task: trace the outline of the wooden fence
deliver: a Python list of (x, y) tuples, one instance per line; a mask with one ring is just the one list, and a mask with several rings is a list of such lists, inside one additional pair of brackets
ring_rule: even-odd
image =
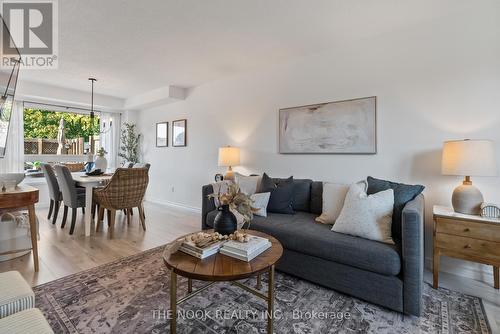
[[(57, 155), (58, 143), (57, 139), (35, 138), (37, 139), (24, 139), (24, 154), (42, 154)], [(65, 148), (62, 154), (69, 155), (81, 155), (85, 154), (84, 148), (85, 146), (84, 138), (76, 138), (74, 139), (67, 139), (65, 144)], [(91, 136), (90, 139), (93, 148), (94, 148), (93, 153), (97, 153), (96, 152), (100, 146), (99, 136)]]

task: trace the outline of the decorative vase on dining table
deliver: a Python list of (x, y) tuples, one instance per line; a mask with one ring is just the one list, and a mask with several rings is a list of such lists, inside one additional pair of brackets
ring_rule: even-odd
[(231, 212), (228, 205), (223, 205), (218, 208), (218, 213), (214, 221), (214, 231), (219, 233), (223, 235), (229, 235), (233, 233), (237, 230), (237, 219), (235, 215)]
[(95, 158), (94, 165), (95, 169), (99, 169), (103, 172), (106, 172), (107, 166), (108, 163), (106, 158), (104, 157), (106, 156), (99, 156), (99, 155)]

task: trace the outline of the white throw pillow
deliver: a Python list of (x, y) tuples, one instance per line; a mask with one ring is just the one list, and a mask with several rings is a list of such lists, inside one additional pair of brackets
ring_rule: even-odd
[(270, 192), (265, 192), (267, 193), (256, 193), (250, 196), (253, 201), (252, 207), (256, 209), (258, 209), (258, 211), (254, 212), (254, 215), (263, 216), (263, 217), (267, 217), (267, 207), (269, 200), (270, 196)]
[(327, 224), (334, 224), (338, 217), (342, 209), (346, 195), (349, 189), (349, 185), (332, 183), (323, 183), (322, 208), (322, 214), (314, 220), (320, 223)]
[(392, 217), (394, 202), (394, 193), (392, 189), (385, 190), (371, 195), (367, 195), (366, 190), (359, 184), (353, 184), (350, 187), (345, 199), (344, 205), (338, 218), (332, 228), (333, 231), (391, 244), (394, 244), (391, 233)]
[(248, 195), (252, 195), (256, 193), (260, 184), (261, 180), (261, 176), (246, 176), (236, 172), (235, 175), (235, 183), (239, 185), (240, 189), (241, 192), (246, 194)]

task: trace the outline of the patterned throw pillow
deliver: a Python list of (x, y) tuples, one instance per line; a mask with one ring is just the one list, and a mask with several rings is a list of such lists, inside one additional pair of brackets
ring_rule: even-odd
[(267, 208), (270, 196), (270, 192), (265, 192), (267, 193), (257, 193), (250, 196), (253, 201), (252, 207), (256, 209), (258, 209), (258, 211), (254, 212), (254, 215), (260, 216), (267, 217)]
[(344, 205), (338, 218), (332, 228), (333, 231), (391, 244), (394, 244), (391, 234), (392, 217), (394, 202), (394, 193), (392, 189), (385, 190), (372, 195), (367, 194), (360, 183), (351, 185), (345, 199)]

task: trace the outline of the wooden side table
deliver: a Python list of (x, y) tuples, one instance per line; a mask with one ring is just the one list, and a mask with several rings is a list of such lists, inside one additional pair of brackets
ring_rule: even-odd
[(7, 192), (0, 192), (0, 210), (24, 209), (28, 209), (32, 248), (11, 250), (6, 252), (0, 253), (0, 255), (10, 254), (24, 251), (33, 250), (33, 256), (35, 272), (39, 272), (39, 267), (37, 243), (37, 229), (36, 224), (35, 203), (37, 203), (39, 199), (39, 190), (33, 187), (25, 185), (17, 186), (16, 190)]
[(434, 222), (433, 237), (433, 287), (438, 288), (439, 263), (441, 255), (472, 261), (493, 266), (494, 282), (494, 288), (499, 290), (500, 244), (500, 219), (485, 218), (478, 216), (461, 214), (454, 212), (452, 208), (440, 206), (433, 206), (433, 213)]

